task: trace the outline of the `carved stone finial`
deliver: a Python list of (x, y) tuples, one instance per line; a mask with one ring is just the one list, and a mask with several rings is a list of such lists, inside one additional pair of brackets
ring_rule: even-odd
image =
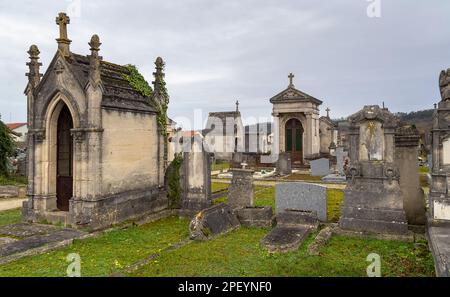
[(90, 65), (89, 71), (89, 75), (90, 81), (93, 85), (95, 87), (99, 84), (101, 80), (100, 65), (101, 58), (98, 53), (99, 52), (101, 43), (98, 35), (94, 34), (91, 38), (90, 42), (88, 43), (90, 47), (91, 53), (89, 57)]
[(236, 112), (239, 112), (239, 102), (237, 99), (236, 104)]
[(70, 54), (70, 50), (69, 45), (70, 47), (71, 40), (68, 39), (67, 29), (67, 25), (70, 24), (70, 18), (65, 14), (67, 13), (60, 12), (56, 18), (56, 23), (59, 27), (59, 38), (57, 39), (58, 45), (59, 50), (63, 53), (64, 56), (69, 56)]
[(25, 65), (29, 66), (29, 73), (26, 74), (28, 77), (30, 85), (34, 88), (39, 84), (42, 74), (39, 73), (40, 67), (43, 64), (38, 61), (40, 52), (37, 46), (35, 45), (31, 45), (29, 51), (27, 52), (29, 55), (30, 61)]
[(326, 111), (327, 113), (327, 118), (330, 118), (329, 113), (331, 111), (330, 108), (327, 107)]
[(296, 76), (292, 73), (291, 72), (288, 76), (289, 80), (289, 87), (293, 87), (294, 86), (293, 82), (293, 78)]
[(443, 101), (450, 101), (450, 68), (446, 70), (447, 71), (443, 70), (441, 71), (439, 79), (439, 84), (442, 100)]
[(90, 42), (87, 44), (89, 44), (91, 48), (89, 49), (92, 51), (99, 51), (100, 49), (101, 44), (99, 36), (96, 34), (94, 34), (91, 38)]
[(164, 79), (165, 75), (163, 71), (165, 66), (165, 64), (162, 58), (161, 57), (157, 57), (155, 64), (156, 68), (156, 72), (153, 73), (155, 80), (153, 81), (154, 89), (154, 94), (160, 98), (161, 98), (162, 93), (160, 92), (162, 91), (161, 87), (165, 85)]

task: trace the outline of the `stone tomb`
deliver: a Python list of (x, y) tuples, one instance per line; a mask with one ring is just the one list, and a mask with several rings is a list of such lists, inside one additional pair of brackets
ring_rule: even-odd
[(349, 155), (351, 162), (347, 171), (348, 183), (344, 192), (344, 201), (343, 214), (340, 221), (340, 228), (366, 232), (404, 234), (408, 231), (403, 203), (403, 198), (399, 183), (399, 169), (395, 161), (395, 131), (398, 125), (398, 119), (386, 109), (378, 106), (365, 106), (361, 111), (349, 117), (350, 126), (349, 135)]
[(311, 171), (311, 175), (314, 176), (325, 176), (329, 174), (330, 174), (330, 163), (329, 159), (323, 158), (319, 159), (318, 159), (310, 161)]
[(254, 201), (253, 170), (243, 169), (231, 169), (232, 175), (233, 175), (228, 197), (228, 203), (234, 210), (241, 224), (248, 226), (256, 226), (265, 227), (273, 225), (273, 212), (271, 207), (254, 207)]
[(314, 184), (299, 182), (292, 182), (288, 183), (276, 184), (276, 212), (277, 216), (282, 212), (288, 209), (303, 211), (312, 211), (316, 212), (318, 219), (323, 222), (327, 221), (327, 189), (323, 186)]
[(315, 212), (294, 210), (285, 210), (277, 213), (277, 226), (261, 240), (261, 244), (268, 249), (268, 251), (272, 253), (277, 252), (285, 253), (286, 252), (297, 250), (301, 244), (313, 230), (317, 229), (319, 222), (317, 218), (317, 214)]
[(240, 224), (239, 220), (228, 205), (222, 203), (203, 210), (196, 215), (191, 221), (189, 226), (190, 234), (190, 238), (194, 240), (208, 240), (213, 238), (221, 234), (223, 234), (233, 230), (239, 228)]

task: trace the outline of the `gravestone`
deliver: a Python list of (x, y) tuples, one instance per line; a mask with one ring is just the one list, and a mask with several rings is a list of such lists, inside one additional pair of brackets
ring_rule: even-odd
[(351, 163), (346, 172), (348, 181), (344, 194), (344, 205), (340, 222), (340, 228), (366, 232), (404, 234), (408, 231), (405, 212), (403, 205), (403, 198), (399, 183), (399, 169), (395, 161), (395, 132), (398, 125), (398, 119), (385, 108), (377, 106), (365, 106), (361, 111), (349, 117), (349, 152)]
[(183, 172), (182, 184), (183, 194), (181, 215), (191, 215), (205, 208), (209, 207), (212, 203), (210, 198), (211, 190), (211, 184), (210, 180), (211, 176), (211, 156), (203, 148), (203, 143), (201, 137), (196, 136), (191, 139), (192, 149), (188, 152), (184, 152), (182, 168)]
[(323, 158), (319, 159), (318, 159), (310, 161), (311, 171), (311, 175), (314, 176), (325, 176), (329, 174), (330, 174), (330, 164), (329, 159)]
[(196, 215), (192, 220), (189, 227), (190, 233), (190, 238), (194, 240), (208, 240), (222, 234), (226, 233), (239, 227), (240, 225), (239, 221), (236, 216), (228, 205), (222, 203), (203, 210)]
[(277, 215), (288, 209), (292, 210), (307, 211), (315, 211), (320, 221), (327, 221), (327, 199), (326, 197), (327, 191), (326, 187), (314, 184), (298, 182), (294, 182), (290, 183), (276, 184), (276, 213)]
[(253, 175), (254, 171), (247, 169), (240, 169), (234, 168), (230, 170), (233, 176), (229, 190), (228, 199), (228, 204), (233, 208), (239, 208), (252, 207), (254, 203), (254, 196)]
[(344, 166), (345, 158), (349, 157), (348, 156), (348, 153), (344, 151), (344, 148), (342, 147), (338, 147), (336, 150), (336, 155), (337, 161), (336, 168), (339, 175), (345, 176)]
[(276, 165), (276, 173), (280, 175), (287, 175), (292, 174), (292, 166), (291, 157), (290, 153), (285, 152), (281, 152), (280, 154), (279, 152), (278, 159)]
[(426, 208), (425, 204), (424, 193), (420, 184), (418, 157), (418, 150), (420, 138), (419, 131), (414, 127), (403, 127), (396, 130), (395, 143), (396, 148), (395, 152), (397, 165), (399, 168), (400, 178), (399, 182), (403, 197), (403, 203), (408, 223), (412, 225), (425, 225), (426, 221)]

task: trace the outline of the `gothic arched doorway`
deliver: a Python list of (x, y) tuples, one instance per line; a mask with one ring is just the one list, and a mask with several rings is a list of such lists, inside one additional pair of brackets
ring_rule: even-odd
[(290, 119), (285, 126), (285, 151), (290, 153), (292, 162), (303, 163), (303, 128), (300, 121), (297, 119)]
[(59, 114), (57, 125), (57, 168), (56, 172), (57, 178), (56, 193), (57, 191), (57, 209), (64, 211), (69, 211), (69, 201), (72, 197), (73, 193), (73, 153), (72, 138), (70, 130), (73, 128), (73, 123), (70, 111), (66, 105), (64, 105)]

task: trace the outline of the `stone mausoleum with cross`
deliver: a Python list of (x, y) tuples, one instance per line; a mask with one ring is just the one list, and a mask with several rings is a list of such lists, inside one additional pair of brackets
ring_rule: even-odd
[(81, 55), (71, 52), (67, 29), (70, 19), (66, 14), (60, 13), (56, 19), (60, 32), (57, 51), (44, 74), (40, 74), (39, 49), (33, 44), (28, 51), (30, 56), (28, 82), (25, 92), (28, 103), (28, 198), (23, 207), (24, 220), (38, 222), (43, 220), (93, 228), (102, 228), (132, 218), (167, 208), (168, 202), (164, 184), (164, 177), (167, 160), (166, 126), (162, 125), (161, 117), (167, 118), (164, 111), (168, 103), (163, 80), (164, 61), (157, 57), (154, 87), (150, 95), (131, 85), (132, 67), (105, 62), (99, 54), (101, 44), (98, 35), (93, 35), (89, 43), (91, 55)]
[(329, 113), (330, 109), (327, 108), (327, 115), (320, 117), (320, 108), (322, 101), (295, 88), (293, 81), (294, 76), (291, 72), (288, 77), (289, 79), (289, 84), (287, 88), (278, 94), (272, 97), (270, 101), (273, 105), (273, 115), (278, 121), (278, 130), (275, 141), (278, 141), (279, 151), (290, 153), (292, 161), (294, 165), (301, 165), (308, 164), (309, 160), (323, 156), (328, 156), (336, 144), (337, 130), (335, 123), (330, 118)]

